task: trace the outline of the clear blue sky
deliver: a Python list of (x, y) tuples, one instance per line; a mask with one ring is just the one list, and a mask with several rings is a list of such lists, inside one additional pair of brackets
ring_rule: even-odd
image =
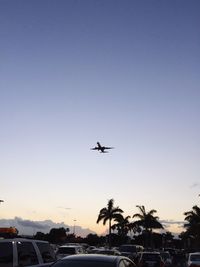
[[(143, 1), (93, 0), (53, 0), (22, 0), (16, 1), (0, 0), (0, 7), (0, 174), (1, 183), (0, 198), (5, 201), (0, 207), (0, 218), (14, 218), (14, 216), (32, 220), (43, 220), (47, 219), (72, 225), (75, 218), (77, 224), (101, 233), (106, 228), (96, 223), (99, 210), (107, 204), (108, 199), (114, 198), (115, 204), (124, 210), (124, 215), (132, 215), (137, 212), (136, 205), (145, 205), (146, 209), (156, 209), (161, 220), (169, 220), (180, 221), (184, 219), (183, 212), (190, 210), (194, 204), (199, 204), (200, 182), (200, 74), (200, 0)], [(108, 155), (89, 150), (98, 141), (105, 145), (116, 147)], [(61, 211), (60, 207), (69, 207), (69, 210)]]

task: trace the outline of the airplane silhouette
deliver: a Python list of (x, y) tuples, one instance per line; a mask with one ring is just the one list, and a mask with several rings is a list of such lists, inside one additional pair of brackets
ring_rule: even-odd
[(107, 153), (109, 152), (104, 150), (108, 149), (112, 149), (115, 147), (110, 147), (100, 146), (102, 145), (98, 142), (97, 141), (97, 146), (93, 148), (90, 149), (93, 150), (97, 150), (101, 153)]

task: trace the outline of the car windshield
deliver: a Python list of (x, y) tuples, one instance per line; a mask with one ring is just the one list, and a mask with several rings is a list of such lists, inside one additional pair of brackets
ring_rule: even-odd
[(191, 261), (200, 261), (200, 254), (196, 255), (191, 255), (190, 258)]
[(52, 267), (83, 267), (113, 267), (116, 265), (112, 262), (108, 262), (98, 261), (91, 261), (71, 260), (61, 260), (52, 265)]
[(74, 254), (75, 252), (75, 248), (69, 247), (61, 247), (58, 249), (58, 253), (59, 253), (63, 254), (61, 253), (66, 254), (64, 253), (69, 254)]

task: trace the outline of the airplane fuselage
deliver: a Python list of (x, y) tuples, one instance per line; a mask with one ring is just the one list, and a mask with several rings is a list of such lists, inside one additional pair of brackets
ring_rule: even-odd
[(97, 146), (93, 147), (95, 148), (90, 148), (93, 150), (97, 150), (101, 152), (99, 153), (108, 153), (108, 152), (104, 150), (109, 149), (113, 149), (113, 147), (109, 147), (101, 146), (102, 145), (98, 142), (97, 141)]

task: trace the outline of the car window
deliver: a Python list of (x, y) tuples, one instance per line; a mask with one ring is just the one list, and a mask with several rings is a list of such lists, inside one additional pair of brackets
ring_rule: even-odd
[(191, 261), (200, 261), (200, 253), (199, 255), (197, 254), (195, 255), (191, 255), (190, 258)]
[(55, 256), (53, 252), (53, 250), (48, 243), (36, 242), (36, 243), (41, 254), (43, 259), (44, 263), (51, 262), (55, 260)]
[(12, 243), (10, 242), (4, 242), (0, 243), (0, 267), (12, 267), (13, 265), (13, 252)]
[(38, 260), (35, 250), (32, 243), (30, 242), (17, 242), (18, 259), (19, 265), (19, 266), (23, 266), (35, 265), (39, 263)]

